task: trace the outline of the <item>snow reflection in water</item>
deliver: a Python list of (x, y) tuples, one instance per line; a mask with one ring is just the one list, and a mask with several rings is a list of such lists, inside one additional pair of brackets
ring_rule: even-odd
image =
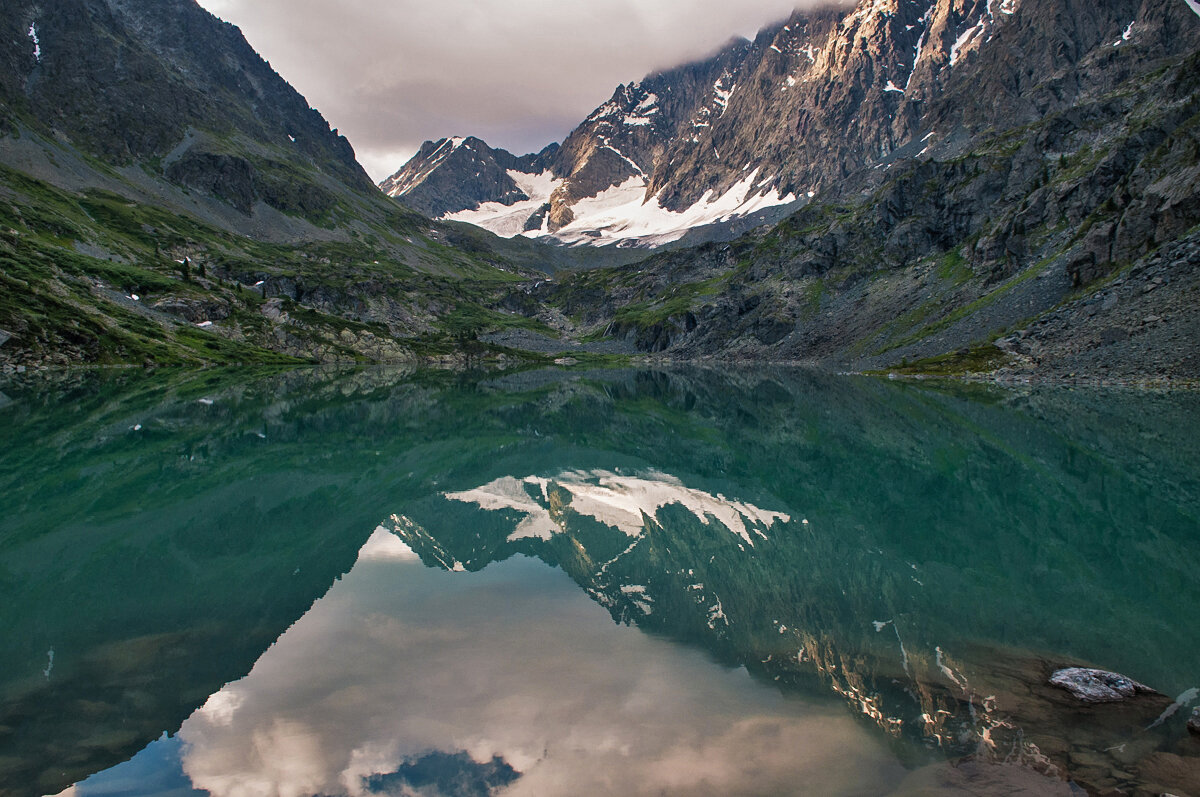
[(533, 476), (522, 479), (503, 477), (474, 490), (445, 494), (448, 499), (479, 505), (484, 510), (512, 509), (527, 515), (508, 540), (512, 541), (531, 537), (547, 540), (562, 530), (563, 520), (553, 515), (549, 494), (553, 487), (561, 488), (569, 494), (570, 507), (576, 514), (593, 518), (603, 524), (619, 529), (631, 537), (641, 536), (648, 518), (654, 518), (659, 510), (671, 504), (680, 504), (707, 525), (712, 518), (753, 546), (752, 532), (765, 539), (764, 529), (776, 522), (790, 522), (790, 516), (781, 512), (767, 511), (747, 503), (687, 487), (676, 477), (657, 472), (632, 476), (601, 470), (588, 471), (567, 471), (551, 479)]

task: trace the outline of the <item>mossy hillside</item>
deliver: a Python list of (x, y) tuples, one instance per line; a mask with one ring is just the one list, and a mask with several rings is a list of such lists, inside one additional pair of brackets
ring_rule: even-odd
[(674, 317), (681, 316), (696, 309), (705, 300), (720, 294), (722, 290), (739, 273), (736, 269), (725, 274), (702, 281), (671, 286), (661, 294), (647, 298), (643, 301), (627, 305), (619, 309), (614, 315), (614, 322), (619, 325), (626, 326), (644, 327), (662, 323)]
[(904, 361), (899, 365), (889, 369), (887, 373), (903, 375), (958, 376), (985, 375), (993, 372), (1007, 364), (1011, 357), (993, 345), (987, 344), (911, 362)]
[[(346, 240), (283, 244), (251, 239), (205, 225), (197, 220), (104, 191), (66, 192), (11, 169), (0, 168), (0, 255), (4, 263), (5, 296), (0, 299), (0, 327), (14, 336), (0, 351), (8, 364), (289, 362), (323, 360), (422, 359), (431, 351), (450, 357), (463, 348), (456, 343), (485, 332), (514, 326), (541, 329), (533, 320), (490, 308), (528, 273), (481, 248), (464, 253), (418, 227), (375, 233), (352, 232)], [(161, 303), (193, 306), (202, 317), (179, 318), (154, 309)], [(285, 319), (266, 317), (268, 298), (281, 298)], [(381, 317), (375, 308), (385, 299), (400, 308), (393, 317)], [(440, 273), (421, 270), (431, 260)]]

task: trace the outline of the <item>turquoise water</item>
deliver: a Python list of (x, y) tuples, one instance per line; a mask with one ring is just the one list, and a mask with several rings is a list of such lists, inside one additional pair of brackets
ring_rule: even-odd
[[(1187, 736), (1182, 706), (1149, 732), (1144, 729), (1200, 681), (1194, 623), (1200, 596), (1200, 395), (940, 386), (792, 371), (683, 370), (469, 376), (396, 370), (74, 374), (0, 384), (0, 794), (175, 794), (948, 794), (968, 776), (981, 794), (1021, 785), (1032, 793), (1065, 793), (1067, 778), (1090, 789), (1171, 787), (1184, 794), (1200, 750)], [(1083, 709), (1044, 683), (1054, 668), (1078, 664), (1114, 669), (1168, 695), (1134, 707)]]

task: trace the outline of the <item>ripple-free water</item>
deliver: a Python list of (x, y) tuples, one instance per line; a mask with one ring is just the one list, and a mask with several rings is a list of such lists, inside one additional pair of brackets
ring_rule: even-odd
[(327, 371), (77, 374), (5, 383), (0, 438), (0, 794), (157, 795), (821, 794), (1070, 793), (1066, 777), (1088, 786), (1188, 790), (1200, 750), (1183, 727), (1189, 708), (1144, 731), (1170, 702), (1085, 710), (1044, 683), (1053, 667), (1080, 664), (1114, 669), (1175, 697), (1200, 683), (1193, 623), (1200, 596), (1200, 395), (936, 386), (792, 371), (634, 371), (477, 377), (375, 369)]

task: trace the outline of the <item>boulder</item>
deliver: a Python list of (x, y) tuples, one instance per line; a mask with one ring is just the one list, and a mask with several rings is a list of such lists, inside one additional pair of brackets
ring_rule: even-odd
[(1158, 694), (1155, 690), (1119, 674), (1101, 670), (1081, 668), (1067, 668), (1056, 671), (1050, 678), (1050, 684), (1067, 690), (1079, 700), (1086, 703), (1103, 703), (1118, 702), (1130, 699), (1140, 693)]

